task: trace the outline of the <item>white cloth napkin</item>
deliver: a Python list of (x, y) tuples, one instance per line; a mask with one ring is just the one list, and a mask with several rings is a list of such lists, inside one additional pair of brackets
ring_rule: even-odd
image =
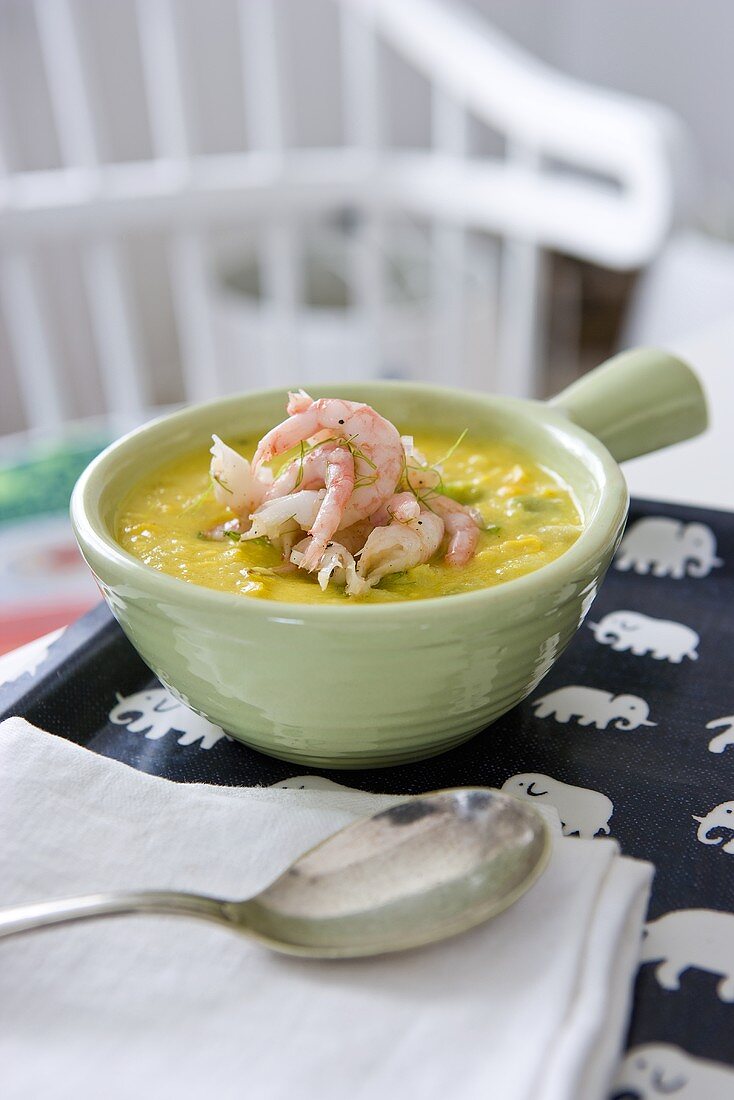
[[(0, 942), (0, 1071), (3, 1098), (199, 1100), (208, 1097), (254, 1100), (382, 1100), (386, 1097), (467, 1100), (602, 1100), (621, 1048), (652, 868), (621, 856), (614, 841), (562, 838), (557, 830), (550, 867), (527, 895), (495, 920), (452, 941), (400, 955), (355, 961), (317, 962), (280, 957), (217, 926), (175, 917), (127, 917), (66, 926)], [(116, 888), (176, 888), (238, 898), (258, 891), (303, 850), (345, 824), (395, 802), (396, 798), (341, 790), (244, 789), (175, 784), (134, 770), (41, 731), (18, 718), (0, 725), (0, 905)]]

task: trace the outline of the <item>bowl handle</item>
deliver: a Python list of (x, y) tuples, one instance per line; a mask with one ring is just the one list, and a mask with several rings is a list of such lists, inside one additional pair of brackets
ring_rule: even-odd
[(619, 462), (654, 451), (697, 435), (704, 431), (708, 422), (705, 396), (699, 379), (687, 364), (667, 352), (652, 348), (638, 348), (614, 356), (551, 399), (548, 405), (564, 414), (574, 423), (596, 436)]

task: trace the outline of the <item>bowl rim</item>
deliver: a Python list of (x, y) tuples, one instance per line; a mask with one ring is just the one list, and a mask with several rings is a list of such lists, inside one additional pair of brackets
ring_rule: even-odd
[[(570, 436), (583, 452), (574, 456), (582, 462), (584, 451), (596, 460), (598, 470), (587, 464), (600, 492), (595, 516), (584, 524), (580, 537), (556, 559), (527, 574), (496, 585), (445, 595), (377, 603), (328, 604), (304, 603), (253, 597), (213, 589), (158, 571), (122, 548), (106, 527), (96, 506), (103, 487), (97, 484), (119, 453), (156, 434), (163, 425), (182, 422), (205, 411), (252, 399), (285, 397), (289, 388), (281, 386), (233, 394), (194, 404), (157, 416), (115, 440), (89, 463), (75, 484), (69, 510), (74, 532), (85, 560), (96, 575), (92, 558), (101, 558), (125, 573), (153, 597), (167, 596), (174, 603), (284, 621), (331, 618), (342, 615), (348, 606), (350, 622), (362, 617), (374, 619), (421, 614), (450, 614), (457, 608), (487, 603), (489, 607), (538, 595), (564, 580), (588, 576), (592, 563), (604, 555), (627, 516), (629, 492), (619, 465), (599, 440), (546, 402), (416, 382), (377, 379), (354, 382), (309, 382), (309, 390), (332, 396), (360, 395), (376, 387), (400, 392), (428, 394), (438, 399), (459, 397), (493, 408), (501, 407), (523, 418), (534, 418), (545, 429), (551, 429), (561, 445), (568, 446), (558, 436)], [(606, 522), (602, 509), (607, 504)]]

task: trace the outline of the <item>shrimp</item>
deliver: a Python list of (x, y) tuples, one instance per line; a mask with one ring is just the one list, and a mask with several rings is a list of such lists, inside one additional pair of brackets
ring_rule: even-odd
[(446, 564), (453, 566), (464, 566), (473, 557), (477, 547), (482, 520), (481, 516), (476, 510), (463, 505), (449, 497), (434, 493), (429, 493), (424, 498), (427, 507), (443, 519), (449, 539), (448, 549), (445, 558)]
[(479, 512), (437, 492), (442, 482), (442, 467), (431, 466), (423, 454), (415, 448), (412, 437), (405, 436), (400, 439), (405, 455), (405, 480), (418, 499), (443, 519), (449, 542), (445, 562), (453, 566), (464, 566), (474, 555), (483, 521)]
[[(333, 541), (328, 543), (321, 555), (317, 567), (317, 577), (321, 589), (325, 591), (332, 578), (336, 585), (342, 587), (356, 577), (356, 565), (353, 555), (343, 544)], [(298, 567), (302, 567), (302, 563), (312, 544), (312, 536), (308, 536), (293, 548), (289, 560)]]
[(415, 446), (413, 436), (403, 436), (400, 441), (404, 451), (405, 460), (404, 477), (408, 487), (416, 494), (437, 491), (442, 482), (442, 468), (438, 466), (431, 466), (426, 458)]
[(362, 549), (369, 535), (376, 525), (370, 517), (369, 519), (361, 520), (347, 528), (342, 528), (337, 532), (339, 543), (343, 546), (353, 555)]
[(300, 460), (296, 460), (277, 478), (265, 500), (280, 499), (285, 494), (291, 495), (300, 478), (305, 490), (318, 485), (325, 486), (326, 491), (319, 511), (310, 529), (312, 540), (302, 560), (301, 567), (310, 572), (315, 568), (328, 542), (340, 524), (344, 509), (354, 488), (354, 458), (348, 449), (335, 443), (324, 443)]
[(420, 505), (416, 497), (411, 492), (403, 492), (394, 495), (370, 517), (370, 521), (375, 528), (387, 525), (394, 520), (405, 522), (419, 518), (420, 512)]
[(316, 517), (309, 531), (312, 541), (304, 557), (301, 567), (310, 573), (315, 569), (328, 542), (341, 523), (344, 512), (355, 485), (355, 473), (354, 460), (350, 451), (342, 447), (336, 447), (326, 455), (326, 473), (325, 484), (326, 492)]
[(346, 590), (348, 595), (361, 595), (379, 583), (384, 576), (402, 571), (428, 561), (436, 552), (444, 535), (444, 522), (440, 516), (424, 507), (410, 494), (402, 493), (395, 496), (387, 505), (388, 511), (396, 517), (386, 526), (378, 526), (371, 532), (360, 555), (355, 577), (346, 577)]
[(257, 476), (264, 462), (317, 435), (324, 444), (323, 432), (331, 432), (330, 441), (343, 445), (336, 450), (348, 449), (353, 461), (353, 485), (347, 493), (346, 462), (333, 474), (332, 491), (324, 501), (324, 517), (319, 517), (310, 533), (314, 536), (313, 551), (307, 551), (305, 568), (313, 568), (326, 543), (339, 528), (348, 527), (374, 513), (394, 492), (401, 475), (404, 462), (404, 453), (397, 429), (368, 405), (334, 398), (312, 399), (303, 390), (289, 395), (287, 419), (267, 433), (260, 441), (253, 459), (253, 470)]
[(251, 517), (252, 522), (249, 532), (242, 536), (244, 540), (265, 537), (273, 541), (285, 534), (300, 530), (305, 532), (312, 526), (326, 495), (326, 490), (304, 490), (264, 503)]
[(264, 500), (267, 501), (290, 494), (299, 489), (321, 488), (325, 486), (329, 457), (337, 447), (336, 443), (325, 442), (308, 453), (291, 461), (276, 478), (265, 495)]
[(223, 542), (229, 538), (236, 539), (248, 530), (249, 526), (249, 520), (245, 523), (236, 517), (219, 524), (207, 530), (200, 532), (199, 537), (206, 540)]
[[(360, 521), (348, 528), (341, 529), (338, 533), (339, 541), (328, 541), (316, 568), (320, 587), (325, 590), (331, 578), (338, 586), (344, 586), (349, 578), (356, 579), (356, 563), (353, 556), (362, 550), (368, 537), (376, 525), (371, 518)], [(306, 554), (312, 544), (312, 537), (308, 536), (294, 547), (289, 560), (300, 568)]]
[(241, 519), (247, 518), (263, 501), (272, 481), (272, 473), (267, 469), (256, 471), (246, 459), (217, 436), (212, 435), (213, 445), (210, 451), (212, 458), (210, 465), (210, 474), (213, 483), (215, 499)]

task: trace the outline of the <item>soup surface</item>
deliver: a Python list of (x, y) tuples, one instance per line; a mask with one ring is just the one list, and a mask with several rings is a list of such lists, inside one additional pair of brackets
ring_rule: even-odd
[[(385, 578), (359, 601), (372, 603), (429, 598), (497, 585), (531, 572), (559, 557), (582, 532), (580, 512), (567, 485), (519, 448), (500, 442), (466, 437), (459, 441), (438, 432), (415, 432), (415, 444), (432, 465), (451, 452), (442, 464), (443, 493), (478, 509), (485, 523), (475, 557), (461, 568), (444, 564), (445, 543), (431, 561)], [(355, 601), (332, 583), (322, 592), (315, 577), (301, 571), (282, 575), (267, 572), (282, 564), (278, 550), (265, 540), (215, 542), (201, 538), (200, 533), (229, 518), (228, 510), (217, 504), (210, 490), (209, 455), (204, 447), (155, 470), (131, 490), (122, 503), (117, 518), (117, 536), (121, 546), (153, 568), (195, 584), (252, 597), (303, 603), (349, 604)], [(257, 438), (225, 440), (248, 459), (254, 453)], [(276, 469), (289, 457), (284, 456), (273, 464)]]

